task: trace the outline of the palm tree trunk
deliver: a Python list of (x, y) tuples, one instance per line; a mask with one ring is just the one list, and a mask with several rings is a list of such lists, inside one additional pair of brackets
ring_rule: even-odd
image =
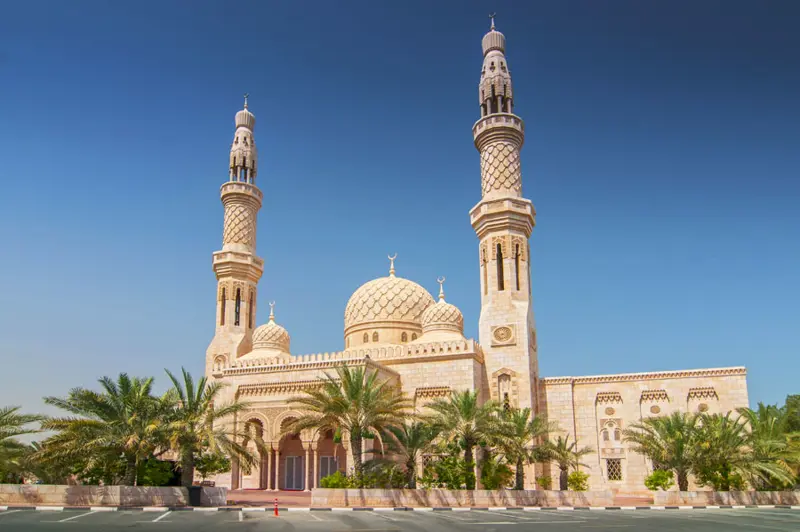
[(136, 482), (137, 470), (137, 466), (135, 458), (129, 458), (126, 460), (126, 464), (124, 476), (122, 480), (122, 484), (129, 486), (134, 486)]
[(358, 475), (360, 475), (363, 469), (362, 463), (362, 459), (363, 441), (359, 434), (358, 436), (351, 436), (350, 441), (354, 464), (354, 472)]
[(515, 490), (524, 490), (524, 462), (521, 456), (516, 462), (515, 483)]
[(465, 445), (464, 456), (467, 471), (465, 481), (467, 491), (468, 490), (475, 490), (475, 474), (473, 473), (474, 469), (474, 462), (473, 445)]
[(679, 491), (688, 491), (688, 475), (686, 470), (678, 469), (676, 473)]
[(559, 482), (561, 491), (567, 491), (568, 489), (568, 470), (564, 468), (563, 467), (560, 471)]
[(416, 489), (416, 460), (409, 460), (406, 464), (406, 478), (407, 484), (409, 489)]
[(181, 455), (181, 485), (187, 489), (191, 487), (193, 483), (194, 473), (194, 455), (192, 451), (184, 451)]

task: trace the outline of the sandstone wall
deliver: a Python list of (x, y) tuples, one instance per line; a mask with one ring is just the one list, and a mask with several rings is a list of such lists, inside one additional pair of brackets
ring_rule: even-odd
[[(34, 485), (0, 484), (0, 504), (4, 505), (109, 506), (137, 507), (146, 506), (188, 506), (188, 491), (181, 487), (147, 487), (113, 486), (61, 485)], [(222, 506), (226, 504), (227, 492), (226, 488), (213, 488), (203, 487), (200, 503), (204, 506)]]
[(654, 505), (688, 505), (692, 506), (703, 505), (794, 505), (800, 504), (800, 491), (773, 492), (757, 491), (737, 491), (725, 492), (703, 491), (689, 491), (685, 492), (673, 491), (660, 491), (654, 493)]
[(445, 490), (441, 489), (421, 490), (398, 489), (394, 490), (372, 489), (314, 489), (312, 493), (312, 506), (321, 507), (511, 507), (534, 506), (546, 507), (567, 506), (613, 506), (613, 494), (610, 490), (583, 492), (538, 491), (488, 490)]

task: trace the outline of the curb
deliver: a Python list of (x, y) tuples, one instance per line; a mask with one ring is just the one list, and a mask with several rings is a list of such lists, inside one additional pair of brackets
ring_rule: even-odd
[[(279, 512), (308, 512), (312, 511), (335, 512), (367, 511), (382, 512), (402, 511), (429, 512), (451, 511), (456, 512), (481, 511), (635, 511), (662, 510), (703, 510), (726, 509), (781, 509), (800, 510), (800, 505), (707, 505), (705, 506), (608, 506), (592, 507), (586, 506), (574, 507), (570, 506), (548, 507), (337, 507), (278, 507)], [(273, 507), (243, 507), (239, 506), (211, 507), (136, 507), (110, 506), (99, 507), (88, 506), (0, 506), (0, 512), (7, 511), (27, 511), (50, 512), (74, 511), (111, 512), (117, 511), (170, 512), (216, 512), (220, 511), (233, 512), (262, 512), (273, 511)]]

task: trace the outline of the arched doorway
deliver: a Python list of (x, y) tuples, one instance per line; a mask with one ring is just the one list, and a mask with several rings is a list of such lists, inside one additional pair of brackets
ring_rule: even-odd
[(281, 424), (281, 433), (285, 435), (280, 439), (278, 447), (279, 452), (278, 457), (277, 471), (278, 489), (284, 490), (299, 491), (305, 490), (308, 476), (307, 473), (307, 452), (299, 433), (294, 433), (285, 434), (286, 428), (295, 420), (292, 418), (286, 418)]
[(267, 460), (269, 456), (262, 452), (265, 432), (263, 422), (256, 418), (245, 421), (243, 446), (247, 448), (256, 458), (255, 463), (249, 467), (245, 464), (241, 464), (239, 469), (241, 476), (239, 486), (243, 489), (267, 489), (268, 485)]
[(338, 443), (334, 442), (334, 432), (330, 429), (319, 434), (315, 451), (312, 455), (316, 461), (315, 468), (312, 474), (313, 483), (312, 487), (320, 487), (320, 480), (325, 477), (333, 474), (337, 471), (346, 472), (346, 453), (344, 448)]

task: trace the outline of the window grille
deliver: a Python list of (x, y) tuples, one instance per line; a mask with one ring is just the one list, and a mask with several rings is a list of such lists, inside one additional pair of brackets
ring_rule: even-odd
[(606, 459), (607, 476), (608, 480), (618, 481), (623, 480), (621, 459)]

